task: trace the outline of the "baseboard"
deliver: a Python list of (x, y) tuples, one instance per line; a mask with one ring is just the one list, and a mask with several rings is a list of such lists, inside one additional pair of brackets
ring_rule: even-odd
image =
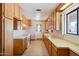
[(31, 41), (40, 40), (42, 40), (42, 38), (38, 38), (40, 39), (31, 39)]

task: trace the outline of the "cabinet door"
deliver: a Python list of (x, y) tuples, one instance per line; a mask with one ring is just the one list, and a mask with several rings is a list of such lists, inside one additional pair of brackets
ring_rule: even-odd
[(14, 9), (15, 13), (14, 11), (14, 17), (18, 19), (20, 18), (20, 6), (18, 4), (14, 4)]
[(5, 3), (5, 17), (11, 19), (13, 19), (14, 13), (14, 4), (10, 3)]
[(52, 48), (51, 46), (52, 50), (52, 56), (57, 56), (57, 48), (52, 42)]
[(70, 50), (69, 53), (70, 56), (79, 56), (77, 54)]
[(22, 20), (22, 8), (20, 6), (20, 20)]
[(23, 39), (14, 39), (13, 42), (14, 43), (13, 46), (13, 55), (18, 56), (22, 55), (25, 49), (24, 43), (25, 44), (23, 41)]
[(49, 54), (51, 57), (52, 53), (52, 45), (49, 39)]
[(18, 26), (17, 19), (15, 17), (13, 20), (13, 29), (15, 30), (19, 29), (17, 28)]

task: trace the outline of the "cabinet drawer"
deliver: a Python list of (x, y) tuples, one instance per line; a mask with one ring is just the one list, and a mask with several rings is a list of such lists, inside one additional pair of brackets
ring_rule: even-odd
[(69, 56), (69, 49), (67, 48), (57, 48), (57, 55), (60, 56)]

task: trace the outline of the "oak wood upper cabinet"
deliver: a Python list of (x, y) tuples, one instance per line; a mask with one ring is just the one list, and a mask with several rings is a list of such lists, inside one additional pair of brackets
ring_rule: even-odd
[(14, 17), (18, 19), (20, 19), (20, 8), (19, 4), (14, 4), (14, 9), (15, 13), (14, 11)]
[(4, 15), (6, 18), (13, 19), (14, 15), (14, 4), (10, 3), (5, 3), (5, 15)]
[(28, 25), (31, 26), (32, 26), (32, 21), (30, 20), (28, 20)]
[(19, 29), (17, 28), (18, 26), (17, 19), (15, 17), (13, 20), (13, 29), (15, 30)]
[(22, 11), (20, 6), (18, 6), (20, 5), (15, 3), (14, 6), (14, 30), (21, 29), (21, 23)]
[(19, 17), (21, 21), (23, 16), (22, 12), (22, 8), (20, 7), (19, 6), (20, 10), (19, 8), (20, 12), (20, 17)]

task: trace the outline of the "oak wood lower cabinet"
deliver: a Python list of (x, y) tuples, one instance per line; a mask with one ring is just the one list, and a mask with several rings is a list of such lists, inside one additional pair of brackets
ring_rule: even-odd
[(52, 56), (68, 56), (69, 54), (69, 49), (67, 48), (61, 47), (63, 48), (59, 47), (56, 47), (52, 42)]
[(52, 50), (52, 56), (57, 56), (57, 49), (53, 43), (51, 48)]
[(74, 52), (71, 50), (69, 52), (70, 57), (71, 56), (79, 56), (79, 55)]
[(14, 39), (14, 46), (13, 53), (15, 56), (22, 55), (24, 52), (26, 48), (27, 44), (25, 40), (26, 39)]
[(65, 47), (58, 47), (45, 36), (43, 36), (43, 40), (48, 52), (49, 56), (79, 56), (79, 55), (74, 52), (70, 49)]
[(46, 36), (43, 36), (43, 40), (47, 49), (49, 56), (68, 56), (69, 54), (69, 49), (67, 48), (59, 48), (54, 45)]
[(48, 45), (49, 43), (48, 48), (48, 52), (51, 57), (52, 53), (52, 48), (50, 40), (48, 40)]
[(57, 56), (69, 56), (69, 49), (67, 48), (57, 48)]
[(53, 55), (51, 53), (51, 44), (50, 40), (47, 40), (49, 39), (44, 36), (43, 39), (44, 42), (48, 52), (49, 56)]

